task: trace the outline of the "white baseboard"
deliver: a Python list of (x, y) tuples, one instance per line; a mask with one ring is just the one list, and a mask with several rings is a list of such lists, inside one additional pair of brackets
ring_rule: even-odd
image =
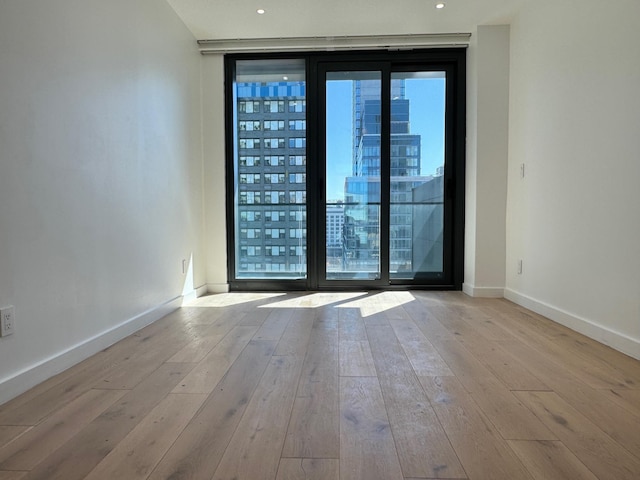
[(476, 287), (472, 285), (467, 283), (463, 283), (462, 289), (464, 293), (472, 297), (485, 298), (504, 298), (504, 288), (500, 287)]
[(179, 296), (134, 317), (110, 329), (69, 348), (51, 357), (37, 363), (4, 379), (0, 379), (0, 405), (1, 405), (31, 388), (93, 355), (165, 316), (181, 306), (184, 297)]
[(203, 285), (198, 287), (191, 291), (183, 294), (182, 299), (182, 306), (208, 293), (207, 285)]
[(229, 287), (228, 283), (225, 283), (221, 284), (207, 284), (207, 289), (208, 293), (225, 293), (229, 292)]
[(513, 302), (535, 312), (584, 335), (613, 348), (632, 357), (640, 360), (640, 340), (628, 336), (566, 311), (507, 288), (504, 292), (504, 297)]

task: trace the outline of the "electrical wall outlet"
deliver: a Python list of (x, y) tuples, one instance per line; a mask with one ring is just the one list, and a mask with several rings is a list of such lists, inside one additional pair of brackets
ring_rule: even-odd
[(15, 311), (13, 306), (10, 306), (0, 309), (0, 337), (4, 337), (13, 334), (15, 329)]

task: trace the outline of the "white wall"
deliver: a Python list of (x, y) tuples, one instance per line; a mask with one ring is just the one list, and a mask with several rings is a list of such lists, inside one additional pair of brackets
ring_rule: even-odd
[(478, 26), (468, 52), (467, 99), (467, 131), (465, 253), (465, 276), (463, 288), (468, 295), (487, 297), (503, 297), (505, 284), (506, 210), (508, 147), (509, 81), (509, 26), (501, 25), (491, 26)]
[[(530, 3), (518, 16), (511, 26), (511, 76), (507, 237), (507, 297), (640, 359), (640, 128), (640, 3), (636, 0), (566, 0), (562, 2), (540, 0)], [(516, 274), (516, 261), (523, 259), (523, 275)], [(526, 164), (526, 178), (519, 179), (519, 165)]]
[(205, 165), (205, 186), (207, 257), (206, 271), (207, 275), (207, 291), (216, 293), (228, 291), (227, 264), (226, 217), (225, 148), (225, 132), (224, 69), (224, 55), (208, 55), (203, 57), (203, 138)]
[[(59, 0), (55, 1), (11, 0), (0, 2), (0, 306), (15, 305), (16, 334), (0, 339), (0, 403), (178, 306), (185, 285), (199, 286), (205, 283), (202, 241), (203, 231), (200, 58), (193, 37), (164, 0)], [(182, 260), (194, 258), (194, 278), (182, 275)]]

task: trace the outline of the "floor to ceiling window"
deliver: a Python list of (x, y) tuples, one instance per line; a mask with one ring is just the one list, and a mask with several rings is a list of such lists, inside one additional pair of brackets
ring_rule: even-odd
[(441, 49), (432, 51), (274, 56), (227, 56), (227, 160), (229, 279), (231, 289), (302, 289), (418, 287), (457, 288), (462, 287), (464, 198), (464, 49)]

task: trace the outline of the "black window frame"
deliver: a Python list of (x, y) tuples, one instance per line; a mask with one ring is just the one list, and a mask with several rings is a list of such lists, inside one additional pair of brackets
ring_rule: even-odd
[[(345, 52), (246, 53), (225, 55), (225, 145), (227, 268), (227, 278), (230, 291), (336, 290), (387, 289), (461, 290), (464, 276), (465, 170), (466, 108), (466, 47), (395, 51), (380, 50)], [(447, 71), (445, 133), (445, 230), (444, 257), (446, 277), (438, 281), (420, 275), (412, 279), (385, 279), (357, 284), (353, 281), (324, 281), (321, 277), (325, 272), (319, 267), (325, 264), (324, 238), (326, 234), (326, 214), (319, 208), (325, 204), (323, 146), (320, 138), (324, 128), (320, 121), (324, 99), (319, 98), (319, 74), (325, 64), (341, 64), (346, 70), (363, 62), (386, 63), (390, 72), (425, 70), (425, 67)], [(294, 59), (304, 59), (306, 66), (306, 158), (307, 276), (302, 279), (254, 279), (236, 278), (234, 191), (234, 122), (233, 91), (235, 76), (235, 62), (239, 60)], [(388, 257), (389, 238), (380, 247), (387, 250), (381, 260)], [(388, 217), (390, 202), (388, 197), (382, 211)], [(388, 224), (388, 219), (382, 225)]]

